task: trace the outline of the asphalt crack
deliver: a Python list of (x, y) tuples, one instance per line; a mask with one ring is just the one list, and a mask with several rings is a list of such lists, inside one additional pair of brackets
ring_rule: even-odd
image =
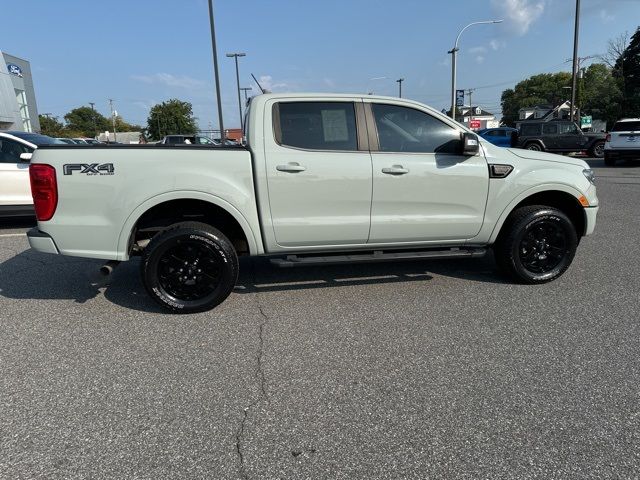
[[(260, 301), (260, 294), (256, 290), (255, 295), (256, 305), (261, 318), (258, 328), (258, 345), (255, 357), (256, 365), (254, 372), (258, 387), (258, 396), (247, 406), (243, 410), (243, 416), (235, 437), (235, 447), (239, 460), (240, 477), (244, 479), (249, 479), (246, 469), (244, 453), (243, 448), (244, 434), (247, 421), (252, 410), (263, 401), (269, 402), (268, 396), (266, 390), (266, 379), (264, 371), (264, 332), (269, 319), (264, 311)], [(252, 269), (253, 285), (257, 284), (256, 279), (255, 262), (252, 262)]]

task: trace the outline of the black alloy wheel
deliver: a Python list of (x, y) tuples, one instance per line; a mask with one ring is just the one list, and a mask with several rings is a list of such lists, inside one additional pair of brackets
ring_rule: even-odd
[(142, 278), (148, 293), (157, 302), (165, 308), (176, 313), (191, 313), (209, 310), (225, 300), (234, 287), (238, 276), (238, 263), (237, 256), (232, 244), (221, 232), (207, 224), (195, 222), (185, 222), (171, 226), (153, 238), (145, 250), (141, 267)]
[(577, 244), (577, 236), (575, 228), (570, 219), (560, 210), (546, 206), (539, 205), (522, 207), (513, 212), (503, 227), (494, 248), (494, 252), (497, 264), (501, 270), (516, 280), (523, 283), (544, 283), (555, 279), (562, 275), (570, 265), (575, 255)]

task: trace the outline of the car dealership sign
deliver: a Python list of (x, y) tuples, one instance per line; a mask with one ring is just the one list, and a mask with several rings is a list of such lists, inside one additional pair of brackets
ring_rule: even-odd
[(22, 69), (17, 65), (13, 64), (7, 64), (7, 68), (9, 72), (10, 73), (16, 75), (20, 77), (23, 77)]

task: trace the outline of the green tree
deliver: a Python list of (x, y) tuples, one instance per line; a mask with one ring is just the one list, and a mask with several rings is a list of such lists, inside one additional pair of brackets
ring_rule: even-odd
[(541, 74), (535, 75), (516, 84), (515, 89), (507, 89), (502, 93), (501, 100), (503, 115), (502, 121), (509, 126), (514, 126), (519, 117), (519, 109), (526, 107), (531, 107), (541, 104), (545, 104), (553, 106), (557, 105), (566, 100), (569, 91), (563, 88), (571, 85), (571, 74), (567, 72), (560, 72), (551, 74)]
[(70, 131), (80, 132), (83, 136), (94, 137), (97, 133), (102, 131), (111, 130), (111, 122), (105, 117), (98, 112), (94, 111), (91, 107), (82, 106), (72, 110), (64, 116), (66, 123), (66, 129)]
[(617, 80), (612, 74), (612, 70), (602, 63), (594, 63), (587, 68), (584, 77), (580, 82), (579, 96), (578, 105), (583, 115), (590, 115), (597, 119), (605, 120), (610, 128), (622, 113), (622, 93)]
[(621, 116), (632, 117), (636, 117), (640, 116), (640, 28), (638, 28), (630, 40), (629, 44), (618, 61), (614, 70), (621, 84), (621, 88), (623, 96), (621, 114)]
[(147, 122), (147, 131), (150, 137), (155, 140), (161, 140), (165, 135), (178, 134), (193, 134), (197, 131), (196, 120), (193, 114), (192, 104), (188, 102), (184, 102), (177, 99), (171, 99), (167, 101), (152, 107)]
[(57, 117), (53, 117), (41, 115), (39, 115), (40, 130), (43, 135), (47, 135), (53, 137), (58, 137), (63, 134), (64, 126), (62, 123), (57, 120)]
[(128, 123), (119, 116), (116, 119), (116, 128), (118, 132), (141, 132), (145, 130), (142, 126)]

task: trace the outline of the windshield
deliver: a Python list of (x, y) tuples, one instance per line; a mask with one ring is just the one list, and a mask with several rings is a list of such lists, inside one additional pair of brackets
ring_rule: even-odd
[(35, 133), (23, 132), (6, 132), (12, 135), (39, 146), (40, 145), (65, 144), (65, 142), (48, 136)]

